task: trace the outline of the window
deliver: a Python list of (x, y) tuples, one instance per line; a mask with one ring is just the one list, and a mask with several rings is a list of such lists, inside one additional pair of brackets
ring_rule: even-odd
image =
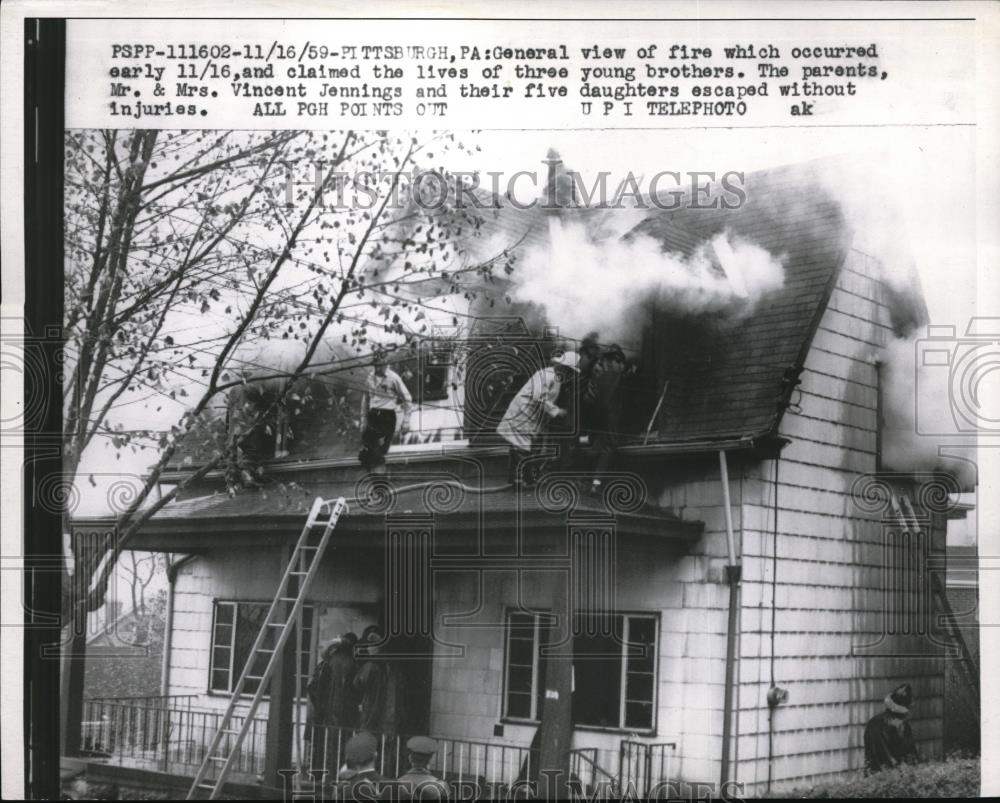
[(544, 663), (541, 659), (540, 650), (543, 639), (541, 617), (537, 615), (511, 612), (507, 620), (505, 706), (504, 717), (536, 721), (540, 718), (544, 683)]
[[(212, 638), (209, 687), (211, 691), (232, 692), (241, 673), (249, 658), (252, 647), (266, 617), (270, 603), (217, 601), (215, 605)], [(314, 609), (310, 606), (304, 606), (302, 612), (302, 644), (299, 656), (299, 680), (303, 696), (309, 679), (312, 649)], [(262, 675), (266, 668), (269, 654), (260, 654), (250, 674)], [(272, 649), (280, 632), (279, 628), (273, 628), (262, 646)], [(244, 694), (256, 693), (259, 681), (248, 679), (244, 686)], [(297, 634), (293, 631), (290, 638), (295, 639)]]
[[(574, 635), (573, 690), (573, 721), (575, 725), (624, 730), (653, 730), (655, 723), (656, 662), (658, 621), (656, 615), (618, 614), (590, 620), (588, 628)], [(545, 662), (541, 649), (547, 641), (547, 628), (540, 615), (511, 612), (507, 615), (505, 672), (504, 713), (505, 718), (537, 721), (541, 718)]]

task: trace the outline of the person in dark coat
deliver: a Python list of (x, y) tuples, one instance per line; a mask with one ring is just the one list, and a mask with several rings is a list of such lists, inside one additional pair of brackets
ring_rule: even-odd
[(604, 352), (593, 369), (582, 395), (583, 417), (590, 445), (596, 457), (591, 491), (596, 494), (601, 488), (601, 475), (606, 471), (613, 452), (618, 444), (621, 427), (621, 382), (626, 366), (626, 356), (618, 345), (611, 345)]
[(884, 700), (885, 710), (873, 717), (866, 725), (864, 736), (866, 773), (873, 773), (905, 763), (917, 763), (919, 759), (908, 718), (913, 696), (910, 684), (904, 683), (892, 691)]
[(397, 779), (398, 800), (447, 800), (449, 796), (448, 786), (429, 770), (429, 766), (437, 749), (437, 742), (425, 736), (416, 736), (409, 739), (406, 744), (408, 752), (409, 769)]
[(360, 665), (354, 680), (355, 691), (360, 696), (359, 717), (359, 728), (384, 735), (385, 745), (384, 765), (387, 772), (395, 772), (396, 750), (395, 743), (402, 717), (403, 698), (402, 677), (394, 662), (378, 655), (379, 649), (378, 645), (383, 639), (382, 630), (373, 624), (365, 629), (362, 640), (368, 656)]
[(313, 770), (326, 769), (330, 776), (337, 771), (335, 754), (339, 736), (333, 728), (352, 728), (356, 726), (357, 714), (356, 695), (353, 684), (356, 669), (353, 651), (358, 637), (350, 631), (329, 645), (307, 686), (307, 693), (310, 703), (309, 732), (311, 737)]

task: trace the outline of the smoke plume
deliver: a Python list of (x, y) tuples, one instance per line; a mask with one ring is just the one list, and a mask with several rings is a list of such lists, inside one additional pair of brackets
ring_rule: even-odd
[(956, 429), (952, 406), (954, 402), (948, 380), (922, 364), (919, 355), (919, 338), (897, 338), (889, 343), (882, 353), (883, 420), (882, 425), (882, 462), (887, 469), (910, 471), (936, 471), (950, 474), (963, 490), (972, 490), (976, 483), (976, 471), (967, 458), (974, 458), (973, 444), (960, 434), (945, 434)]
[(639, 337), (636, 311), (643, 302), (655, 299), (661, 308), (687, 315), (708, 312), (741, 315), (749, 313), (765, 295), (781, 287), (785, 278), (781, 261), (759, 246), (725, 231), (702, 243), (689, 257), (665, 251), (660, 241), (642, 234), (626, 239), (610, 234), (604, 226), (594, 227), (553, 217), (549, 222), (548, 244), (531, 248), (515, 269), (512, 299), (522, 302), (533, 302), (544, 307), (549, 320), (568, 333), (597, 330), (606, 338), (628, 343)]

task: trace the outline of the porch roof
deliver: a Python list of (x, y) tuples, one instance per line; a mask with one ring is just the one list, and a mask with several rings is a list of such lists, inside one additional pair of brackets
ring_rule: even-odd
[(644, 488), (624, 480), (608, 482), (601, 496), (588, 493), (565, 481), (544, 482), (532, 489), (515, 489), (508, 485), (487, 486), (479, 489), (450, 480), (434, 480), (396, 484), (381, 478), (367, 477), (350, 487), (342, 483), (297, 483), (245, 491), (231, 497), (224, 493), (172, 502), (157, 513), (136, 536), (135, 548), (199, 550), (222, 544), (264, 544), (299, 533), (315, 497), (331, 500), (344, 495), (351, 509), (338, 526), (338, 541), (371, 546), (382, 544), (371, 534), (384, 532), (387, 520), (433, 517), (436, 532), (464, 533), (471, 538), (486, 532), (535, 530), (562, 531), (571, 524), (603, 523), (613, 520), (620, 535), (647, 537), (686, 546), (699, 538), (705, 525), (700, 521), (688, 520), (648, 502)]

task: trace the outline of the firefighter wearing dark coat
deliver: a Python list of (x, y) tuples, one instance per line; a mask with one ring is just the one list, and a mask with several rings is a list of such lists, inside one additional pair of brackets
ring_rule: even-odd
[(602, 476), (607, 470), (613, 451), (617, 447), (619, 434), (621, 430), (621, 382), (626, 364), (625, 354), (619, 346), (611, 345), (601, 356), (593, 368), (581, 395), (584, 427), (596, 458), (591, 491), (597, 493), (600, 489)]
[(397, 792), (399, 800), (447, 800), (449, 796), (448, 786), (428, 769), (437, 748), (436, 742), (428, 737), (416, 736), (408, 740), (406, 744), (409, 756), (409, 770), (397, 779)]
[(904, 764), (918, 763), (919, 757), (915, 745), (910, 725), (907, 719), (913, 700), (912, 690), (909, 684), (902, 684), (890, 693), (884, 700), (885, 710), (875, 716), (867, 723), (864, 734), (865, 756), (865, 767), (867, 774)]

